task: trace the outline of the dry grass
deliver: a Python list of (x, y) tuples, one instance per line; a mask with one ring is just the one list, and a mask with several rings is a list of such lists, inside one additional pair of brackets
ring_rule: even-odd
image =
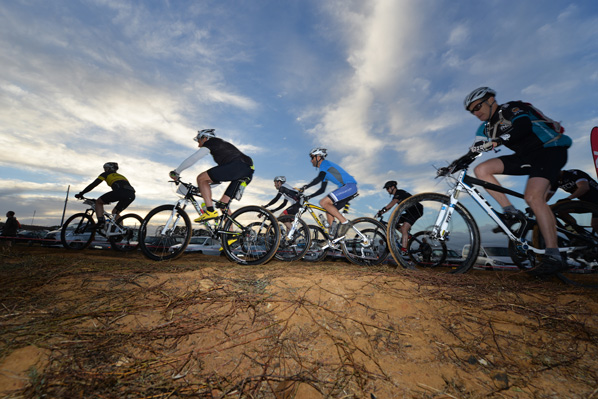
[[(0, 268), (0, 393), (3, 381), (15, 381), (18, 362), (25, 374), (15, 389), (3, 391), (7, 397), (97, 398), (392, 398), (396, 397), (447, 398), (515, 397), (522, 398), (598, 397), (598, 345), (597, 294), (551, 281), (536, 281), (515, 273), (478, 272), (463, 276), (402, 272), (388, 267), (360, 268), (339, 261), (316, 264), (275, 262), (259, 267), (240, 267), (218, 257), (188, 256), (169, 263), (153, 263), (136, 254), (123, 255), (107, 251), (67, 252), (61, 249), (22, 248), (3, 258)], [(31, 348), (39, 349), (37, 358), (16, 356)]]

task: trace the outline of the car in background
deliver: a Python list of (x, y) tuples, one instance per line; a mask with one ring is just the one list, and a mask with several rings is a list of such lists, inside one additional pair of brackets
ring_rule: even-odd
[[(443, 262), (443, 264), (455, 265), (459, 265), (463, 263), (464, 259), (458, 252), (452, 249), (447, 249), (446, 256)], [(437, 258), (441, 256), (442, 256), (443, 249), (436, 249), (432, 251), (432, 259)]]
[[(474, 268), (478, 269), (501, 270), (519, 270), (518, 266), (513, 261), (510, 255), (507, 247), (495, 246), (480, 246), (480, 250), (474, 266)], [(469, 253), (469, 245), (465, 245), (463, 249), (463, 258)]]
[(48, 232), (47, 230), (20, 230), (17, 234), (17, 243), (24, 243), (30, 246), (35, 243), (40, 244)]
[[(185, 252), (191, 252), (204, 254), (209, 255), (220, 255), (222, 248), (220, 241), (209, 236), (192, 236), (188, 245), (185, 250)], [(181, 247), (181, 244), (178, 244), (171, 246), (169, 250), (172, 252)]]
[[(61, 240), (61, 229), (48, 232), (43, 239), (42, 246), (51, 247), (63, 247)], [(101, 249), (106, 249), (111, 248), (111, 245), (105, 237), (100, 236), (96, 234), (94, 239), (88, 248)], [(88, 238), (90, 233), (85, 233), (74, 236), (72, 231), (68, 230), (66, 235), (67, 239), (71, 240), (75, 240), (86, 241)]]

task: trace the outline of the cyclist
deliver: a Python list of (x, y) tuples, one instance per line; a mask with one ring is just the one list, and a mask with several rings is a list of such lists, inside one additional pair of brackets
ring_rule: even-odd
[(117, 162), (108, 162), (103, 165), (104, 173), (100, 174), (95, 180), (79, 193), (74, 196), (80, 200), (86, 193), (91, 191), (104, 181), (111, 187), (112, 191), (104, 194), (96, 200), (96, 213), (98, 221), (97, 228), (101, 229), (104, 224), (104, 204), (109, 204), (116, 201), (117, 203), (112, 212), (116, 219), (124, 209), (125, 210), (135, 199), (135, 190), (124, 175), (117, 173), (119, 167)]
[(343, 237), (351, 225), (350, 221), (343, 216), (339, 210), (345, 206), (349, 201), (357, 195), (358, 191), (356, 180), (338, 165), (325, 159), (328, 151), (324, 148), (318, 147), (310, 151), (310, 157), (312, 165), (318, 169), (319, 173), (317, 177), (309, 183), (301, 188), (299, 192), (303, 192), (308, 188), (321, 182), (321, 186), (317, 191), (306, 197), (308, 199), (315, 197), (321, 194), (325, 191), (328, 181), (330, 181), (337, 185), (339, 188), (331, 192), (319, 202), (320, 206), (327, 211), (327, 219), (330, 226), (336, 217), (341, 224), (337, 233), (337, 237)]
[(170, 172), (169, 176), (174, 180), (178, 180), (181, 172), (190, 167), (210, 153), (217, 164), (218, 165), (201, 173), (197, 177), (197, 184), (206, 205), (206, 212), (194, 220), (196, 222), (201, 222), (218, 217), (218, 212), (214, 209), (210, 184), (226, 181), (231, 182), (220, 200), (221, 203), (228, 204), (230, 200), (236, 193), (234, 191), (237, 186), (236, 181), (247, 177), (251, 181), (254, 171), (253, 162), (250, 157), (244, 154), (232, 144), (215, 136), (215, 129), (204, 129), (199, 131), (194, 139), (198, 144), (199, 149), (193, 154), (186, 159), (174, 170)]
[[(491, 145), (491, 149), (503, 144), (515, 153), (494, 158), (477, 165), (474, 171), (476, 176), (482, 180), (501, 185), (494, 175), (525, 175), (529, 176), (524, 193), (524, 199), (536, 216), (539, 227), (546, 243), (546, 250), (544, 260), (533, 272), (537, 274), (548, 274), (557, 272), (567, 267), (558, 249), (555, 218), (546, 200), (546, 194), (552, 183), (556, 181), (560, 171), (567, 161), (567, 148), (571, 146), (572, 140), (563, 134), (564, 130), (558, 123), (545, 116), (530, 104), (519, 101), (513, 101), (500, 105), (495, 100), (496, 93), (492, 88), (480, 87), (471, 92), (464, 100), (464, 108), (483, 122), (476, 132), (476, 143), (469, 149), (473, 152), (480, 152), (489, 149), (483, 144)], [(505, 194), (489, 190), (489, 194), (503, 207), (503, 220), (510, 225), (522, 214), (510, 202)]]
[[(571, 194), (563, 200), (570, 200), (577, 199), (588, 202), (598, 204), (598, 183), (586, 173), (577, 169), (571, 169), (569, 170), (562, 170), (557, 181), (551, 187), (547, 195), (547, 200), (549, 200), (559, 188)], [(591, 224), (594, 231), (598, 232), (598, 215), (593, 215)]]
[(283, 203), (276, 208), (271, 210), (272, 213), (277, 212), (277, 211), (286, 207), (289, 202), (291, 204), (288, 208), (283, 211), (280, 216), (287, 215), (294, 216), (298, 211), (300, 207), (298, 202), (299, 196), (299, 192), (292, 187), (286, 183), (286, 176), (276, 176), (274, 179), (274, 186), (278, 191), (275, 197), (267, 204), (262, 207), (267, 208), (273, 205), (283, 198)]
[[(397, 223), (397, 227), (401, 234), (401, 253), (406, 256), (407, 253), (408, 237), (411, 226), (423, 215), (423, 207), (420, 203), (407, 209), (403, 215), (401, 215)], [(376, 219), (391, 209), (397, 204), (412, 196), (410, 193), (404, 190), (397, 188), (397, 182), (393, 180), (386, 182), (383, 187), (392, 197), (391, 202), (377, 212)]]

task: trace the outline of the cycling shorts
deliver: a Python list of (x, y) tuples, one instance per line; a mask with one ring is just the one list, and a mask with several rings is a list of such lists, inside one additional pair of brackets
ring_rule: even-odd
[(558, 180), (560, 171), (565, 165), (567, 161), (567, 148), (563, 147), (550, 147), (531, 152), (525, 155), (513, 154), (499, 157), (503, 164), (504, 169), (502, 174), (507, 175), (528, 175), (530, 178), (535, 177), (542, 177), (554, 183)]
[(114, 209), (115, 213), (120, 213), (126, 209), (134, 200), (136, 198), (134, 190), (124, 189), (119, 189), (103, 194), (99, 199), (105, 204), (109, 204), (113, 202), (118, 202)]
[(330, 193), (328, 196), (332, 201), (334, 205), (337, 209), (341, 209), (356, 195), (358, 191), (357, 184), (353, 183), (349, 183), (345, 185)]
[(404, 213), (400, 216), (397, 222), (397, 226), (402, 225), (400, 224), (407, 223), (413, 225), (417, 219), (419, 219), (423, 214), (423, 208), (422, 204), (417, 204), (413, 206), (406, 209)]
[(300, 207), (299, 203), (295, 203), (283, 211), (284, 216), (285, 215), (289, 215), (293, 216), (297, 214), (300, 208)]
[(245, 178), (249, 179), (248, 185), (251, 180), (254, 172), (253, 166), (250, 165), (241, 161), (235, 161), (214, 167), (208, 170), (207, 173), (213, 183), (219, 183), (223, 181), (231, 181), (224, 194), (225, 195), (231, 198), (235, 195), (237, 187), (237, 180)]

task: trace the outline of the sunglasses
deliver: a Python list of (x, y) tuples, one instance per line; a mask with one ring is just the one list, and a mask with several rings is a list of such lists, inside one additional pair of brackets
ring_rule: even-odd
[(471, 111), (469, 112), (473, 114), (478, 111), (482, 108), (483, 104), (487, 102), (487, 100), (485, 100), (479, 103), (470, 110)]

